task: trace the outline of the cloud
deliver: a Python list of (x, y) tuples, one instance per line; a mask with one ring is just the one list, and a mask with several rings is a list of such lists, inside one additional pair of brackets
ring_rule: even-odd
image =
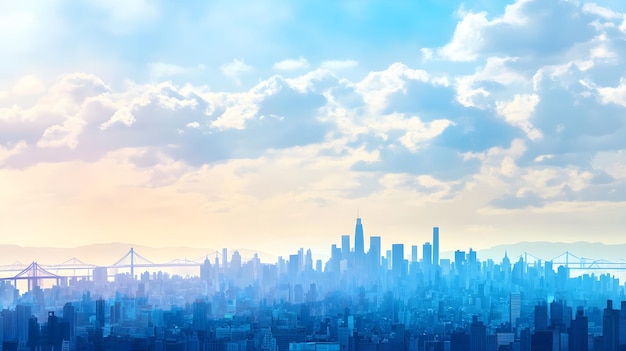
[[(448, 44), (437, 50), (438, 56), (453, 61), (475, 61), (478, 57), (478, 53), (485, 44), (485, 40), (482, 34), (482, 28), (486, 27), (489, 23), (486, 17), (488, 15), (484, 12), (479, 13), (467, 13), (464, 17), (457, 25), (452, 39)], [(426, 58), (431, 58), (431, 50), (422, 50)]]
[(328, 60), (322, 61), (321, 65), (319, 66), (323, 69), (325, 69), (333, 71), (349, 69), (354, 68), (358, 66), (358, 61), (349, 59), (345, 60)]
[(241, 83), (239, 76), (244, 73), (252, 72), (252, 66), (245, 64), (244, 60), (238, 59), (234, 59), (232, 62), (221, 65), (220, 68), (223, 74), (234, 79), (239, 86)]
[(11, 89), (11, 93), (19, 97), (22, 96), (37, 95), (45, 91), (45, 87), (43, 83), (37, 76), (33, 74), (29, 74), (24, 76), (19, 79)]
[(513, 100), (505, 102), (500, 101), (496, 102), (496, 109), (499, 115), (503, 116), (507, 122), (520, 128), (525, 132), (529, 139), (534, 140), (538, 139), (542, 137), (541, 131), (533, 127), (532, 123), (530, 121), (536, 106), (540, 100), (539, 96), (535, 94), (516, 94)]
[[(575, 2), (552, 0), (543, 1), (531, 0), (518, 0), (506, 6), (502, 15), (490, 19), (488, 13), (484, 11), (476, 12), (469, 10), (458, 11), (462, 17), (457, 25), (452, 38), (446, 45), (436, 49), (437, 57), (444, 60), (460, 62), (472, 62), (489, 55), (501, 55), (506, 53), (511, 56), (549, 56), (561, 52), (577, 42), (590, 39), (594, 32), (588, 25), (592, 20), (584, 14), (592, 14), (591, 10), (583, 13)], [(564, 34), (557, 37), (544, 34), (557, 32)]]
[(274, 63), (273, 67), (275, 70), (288, 71), (298, 70), (307, 68), (309, 65), (308, 61), (304, 57), (300, 57), (297, 59), (288, 59)]

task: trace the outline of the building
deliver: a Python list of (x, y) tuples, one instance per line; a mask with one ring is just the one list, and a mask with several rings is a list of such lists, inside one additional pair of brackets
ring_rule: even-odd
[(433, 260), (433, 264), (437, 266), (439, 265), (439, 227), (434, 227), (433, 230), (433, 254), (432, 256)]

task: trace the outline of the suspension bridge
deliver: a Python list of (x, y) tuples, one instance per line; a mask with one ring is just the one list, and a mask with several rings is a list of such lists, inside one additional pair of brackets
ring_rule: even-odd
[(626, 260), (622, 259), (614, 261), (603, 259), (597, 259), (578, 256), (568, 251), (566, 251), (551, 259), (546, 260), (527, 252), (515, 257), (511, 261), (513, 262), (521, 258), (525, 264), (533, 265), (541, 262), (546, 263), (551, 263), (553, 268), (564, 267), (572, 271), (626, 271)]
[[(112, 264), (108, 265), (98, 265), (87, 263), (75, 257), (61, 263), (49, 265), (41, 264), (35, 261), (27, 265), (18, 262), (8, 265), (0, 265), (0, 281), (12, 281), (16, 284), (18, 280), (28, 280), (28, 290), (30, 290), (35, 286), (39, 286), (40, 282), (46, 280), (54, 280), (58, 286), (64, 279), (74, 278), (93, 279), (96, 270), (104, 271), (106, 269), (107, 278), (116, 274), (111, 274), (112, 271), (117, 272), (120, 270), (129, 270), (130, 276), (134, 278), (136, 269), (142, 269), (151, 270), (167, 268), (198, 268), (204, 264), (206, 259), (208, 259), (208, 255), (194, 260), (186, 259), (176, 259), (166, 262), (154, 262), (144, 257), (135, 251), (133, 247), (122, 257)], [(213, 255), (219, 255), (216, 250)]]

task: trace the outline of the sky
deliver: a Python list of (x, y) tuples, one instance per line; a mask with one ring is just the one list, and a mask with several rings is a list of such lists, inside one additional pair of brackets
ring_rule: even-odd
[(0, 1), (0, 236), (4, 245), (71, 247), (93, 243), (120, 242), (160, 247), (173, 246), (248, 248), (276, 254), (289, 254), (304, 246), (326, 256), (342, 234), (353, 234), (357, 214), (362, 218), (366, 237), (382, 235), (383, 250), (396, 241), (410, 245), (431, 241), (432, 226), (440, 226), (441, 250), (477, 249), (524, 240), (623, 242), (626, 212), (626, 3), (621, 0), (572, 1), (560, 0), (287, 1), (100, 1)]

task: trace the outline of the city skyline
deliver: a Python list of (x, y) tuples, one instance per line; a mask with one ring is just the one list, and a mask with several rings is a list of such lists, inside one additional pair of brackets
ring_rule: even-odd
[[(50, 247), (70, 247), (106, 242), (127, 242), (150, 246), (247, 247), (278, 254), (304, 245), (320, 250), (348, 233), (354, 246), (352, 219), (357, 212), (364, 220), (364, 240), (358, 240), (358, 250), (367, 249), (371, 235), (383, 237), (383, 246), (404, 242), (405, 255), (410, 257), (411, 247), (428, 241), (441, 252), (526, 241), (599, 241), (609, 244), (622, 243), (626, 219), (626, 84), (623, 69), (626, 52), (626, 4), (613, 0), (586, 1), (524, 0), (499, 2), (478, 1), (397, 1), (189, 3), (179, 6), (165, 2), (5, 2), (0, 5), (0, 37), (5, 69), (0, 70), (0, 217), (2, 244)], [(440, 226), (444, 240), (437, 244), (429, 230)]]

